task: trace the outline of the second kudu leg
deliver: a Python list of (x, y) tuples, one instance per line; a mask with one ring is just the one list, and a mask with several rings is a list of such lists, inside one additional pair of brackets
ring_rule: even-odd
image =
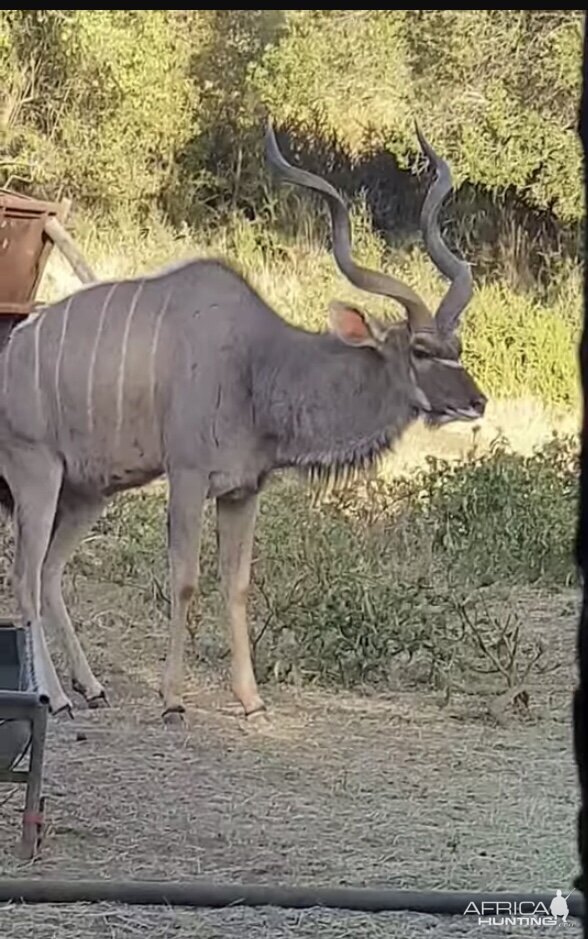
[(181, 723), (183, 711), (183, 671), (187, 613), (188, 607), (198, 588), (202, 517), (207, 487), (206, 480), (195, 470), (175, 470), (168, 473), (169, 487), (168, 518), (168, 544), (170, 567), (171, 616), (169, 646), (161, 688), (164, 706), (163, 715), (165, 723)]
[(230, 625), (232, 653), (232, 691), (243, 707), (246, 717), (264, 714), (265, 704), (259, 694), (253, 668), (247, 619), (247, 608), (257, 507), (257, 496), (253, 495), (241, 500), (217, 499), (217, 525), (221, 581)]
[(33, 456), (29, 453), (12, 455), (5, 472), (6, 478), (14, 498), (15, 557), (13, 570), (15, 595), (25, 624), (31, 631), (35, 678), (39, 693), (47, 695), (52, 712), (72, 711), (71, 701), (65, 694), (54, 667), (44, 634), (41, 613), (41, 569), (51, 536), (62, 476), (62, 466), (48, 455), (37, 453)]
[(99, 499), (90, 502), (63, 496), (58, 507), (56, 523), (42, 569), (42, 618), (58, 632), (65, 648), (75, 690), (79, 691), (88, 702), (91, 708), (107, 702), (104, 690), (93, 674), (70, 619), (62, 594), (62, 579), (65, 566), (85, 534), (99, 517), (104, 507), (104, 502)]

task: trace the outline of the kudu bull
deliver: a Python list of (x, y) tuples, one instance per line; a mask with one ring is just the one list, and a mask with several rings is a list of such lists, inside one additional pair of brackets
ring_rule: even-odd
[(181, 721), (184, 649), (187, 607), (197, 587), (202, 515), (206, 498), (216, 499), (220, 575), (231, 630), (233, 691), (248, 718), (265, 711), (251, 661), (246, 610), (258, 494), (271, 471), (293, 467), (321, 477), (364, 468), (395, 442), (407, 426), (420, 416), (433, 423), (481, 417), (486, 400), (461, 363), (456, 327), (473, 291), (470, 270), (443, 243), (437, 221), (440, 205), (452, 187), (450, 170), (417, 130), (422, 148), (437, 172), (423, 204), (421, 223), (429, 255), (451, 284), (434, 317), (416, 292), (391, 276), (359, 267), (352, 258), (349, 213), (340, 195), (323, 179), (289, 165), (281, 154), (270, 123), (266, 138), (266, 158), (285, 180), (322, 194), (331, 209), (334, 260), (351, 283), (363, 290), (394, 299), (405, 308), (408, 320), (387, 324), (344, 302), (331, 304), (330, 330), (318, 335), (289, 325), (234, 271), (220, 260), (199, 259), (169, 267), (153, 275), (94, 284), (48, 307), (13, 331), (0, 356), (0, 471), (3, 478), (0, 501), (12, 513), (15, 539), (14, 590), (23, 619), (30, 629), (37, 686), (49, 696), (53, 714), (71, 707), (51, 660), (42, 625), (49, 624), (62, 635), (74, 685), (93, 707), (105, 700), (104, 690), (93, 674), (73, 628), (62, 596), (61, 581), (66, 561), (115, 493), (142, 485), (165, 474), (168, 480), (168, 539), (171, 603), (169, 646), (161, 686), (165, 722)]

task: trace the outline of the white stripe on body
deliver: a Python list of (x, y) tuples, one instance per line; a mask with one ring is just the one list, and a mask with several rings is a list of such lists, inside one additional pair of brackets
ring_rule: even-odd
[(121, 350), (121, 358), (119, 368), (117, 383), (117, 398), (116, 415), (115, 438), (115, 447), (119, 443), (123, 420), (124, 398), (124, 384), (127, 355), (128, 342), (132, 321), (136, 308), (139, 297), (146, 281), (143, 278), (139, 283), (133, 296), (125, 324)]
[(155, 409), (155, 392), (156, 370), (156, 361), (161, 329), (164, 317), (169, 307), (173, 290), (171, 287), (166, 297), (163, 305), (157, 317), (152, 344), (150, 366), (150, 400), (151, 412), (154, 426), (157, 431), (157, 425)]
[(90, 435), (93, 433), (94, 423), (93, 399), (94, 378), (98, 346), (102, 333), (107, 309), (114, 292), (119, 284), (115, 281), (111, 286), (104, 301), (98, 323), (98, 329), (94, 345), (92, 351), (88, 375), (87, 396), (87, 407), (88, 431)]
[(61, 335), (55, 367), (55, 390), (57, 413), (57, 430), (59, 427), (61, 415), (60, 372), (64, 346), (70, 310), (75, 294), (68, 299), (66, 304), (63, 316)]

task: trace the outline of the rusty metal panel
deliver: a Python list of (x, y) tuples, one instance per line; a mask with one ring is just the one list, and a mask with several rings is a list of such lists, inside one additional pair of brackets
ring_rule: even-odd
[(34, 199), (5, 190), (0, 190), (0, 315), (25, 316), (32, 310), (36, 290), (47, 259), (50, 242), (44, 232), (45, 223), (48, 217), (59, 215), (59, 205)]

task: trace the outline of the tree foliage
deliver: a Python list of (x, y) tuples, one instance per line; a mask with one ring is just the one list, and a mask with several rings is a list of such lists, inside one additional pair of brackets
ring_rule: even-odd
[(4, 83), (2, 139), (18, 170), (9, 175), (51, 194), (63, 189), (84, 206), (109, 214), (147, 203), (156, 197), (174, 165), (175, 153), (194, 133), (198, 89), (189, 81), (188, 68), (192, 50), (166, 11), (24, 11), (3, 12), (0, 74), (9, 79)]
[(435, 145), (450, 161), (456, 178), (497, 190), (513, 188), (532, 205), (549, 209), (564, 220), (578, 219), (582, 211), (580, 149), (576, 134), (583, 14), (579, 11), (441, 11), (299, 11), (290, 19), (287, 34), (266, 53), (253, 78), (263, 101), (285, 121), (319, 115), (353, 151), (360, 151), (378, 140), (402, 161), (409, 163), (415, 150), (414, 118), (418, 119)]
[(320, 125), (357, 159), (377, 145), (388, 149), (403, 166), (411, 167), (415, 158), (414, 118), (418, 118), (430, 138), (451, 162), (456, 180), (499, 192), (512, 190), (532, 207), (548, 211), (566, 223), (582, 217), (581, 161), (575, 126), (579, 96), (582, 11), (368, 11), (320, 10), (260, 11), (92, 11), (10, 10), (0, 12), (0, 182), (51, 194), (63, 191), (94, 212), (108, 215), (146, 211), (159, 202), (190, 222), (200, 200), (229, 195), (233, 200), (259, 179), (258, 148), (267, 111), (285, 126)]

